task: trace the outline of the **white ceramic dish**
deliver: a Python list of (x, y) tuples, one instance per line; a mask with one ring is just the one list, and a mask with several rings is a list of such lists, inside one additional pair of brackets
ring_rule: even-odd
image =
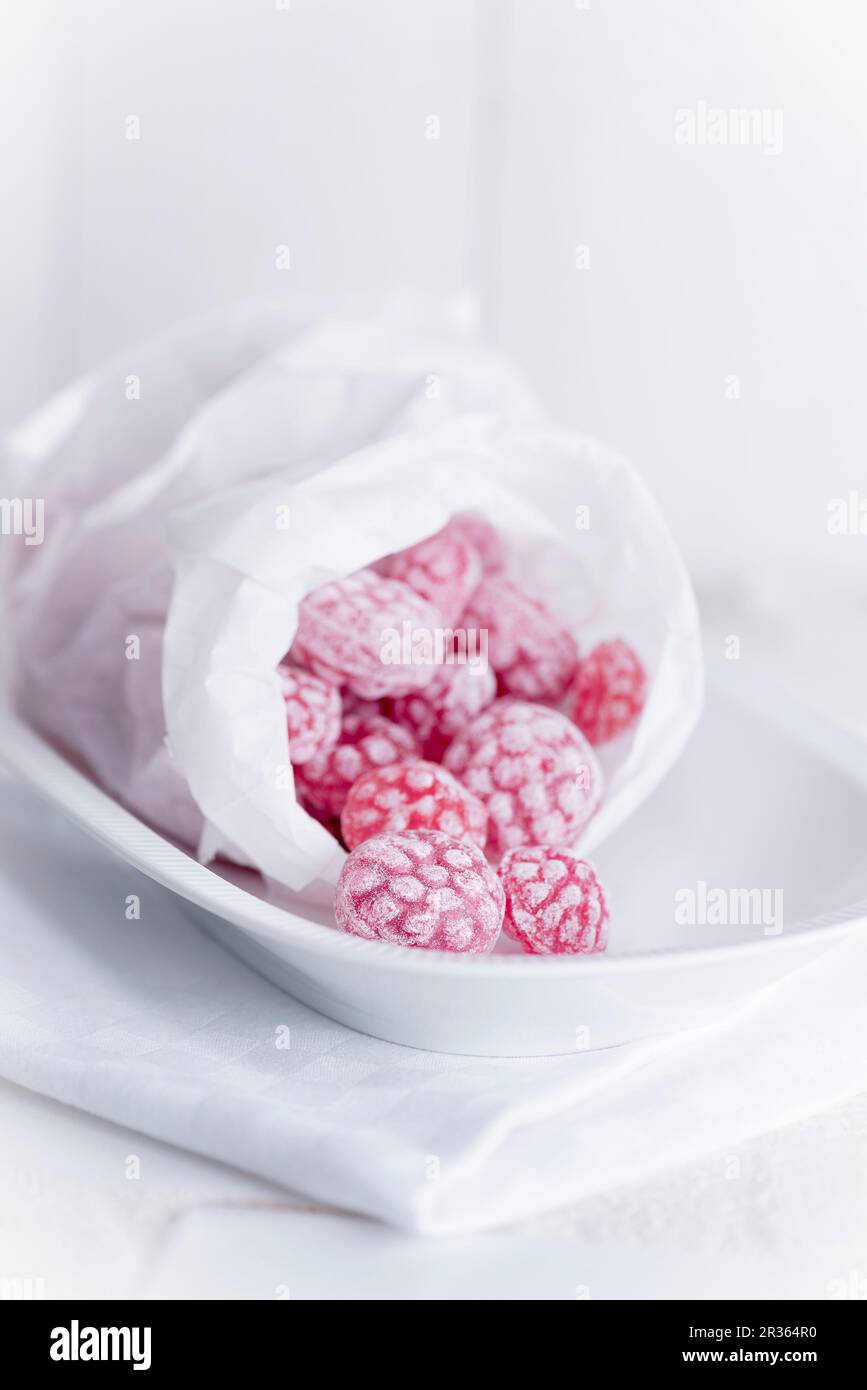
[[(762, 990), (867, 925), (867, 748), (855, 738), (817, 723), (735, 670), (712, 680), (706, 713), (681, 762), (635, 816), (593, 855), (611, 893), (614, 909), (609, 952), (597, 958), (547, 959), (514, 954), (507, 943), (491, 957), (476, 958), (409, 950), (354, 938), (267, 901), (257, 875), (238, 870), (226, 876), (200, 864), (115, 803), (12, 713), (2, 715), (0, 749), (10, 767), (131, 864), (182, 897), (195, 919), (241, 958), (305, 1003), (355, 1028), (389, 1040), (433, 1050), (483, 1055), (540, 1055), (603, 1047), (694, 1027), (746, 1005)], [(730, 906), (737, 890), (765, 890), (766, 921), (744, 926), (677, 923), (676, 894), (693, 890), (701, 919), (701, 884), (724, 890)], [(783, 902), (783, 924), (771, 920)]]

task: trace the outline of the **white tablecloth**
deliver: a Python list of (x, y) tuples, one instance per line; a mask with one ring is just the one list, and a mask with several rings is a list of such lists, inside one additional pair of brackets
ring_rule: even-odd
[[(861, 974), (853, 975), (853, 999), (836, 1010), (843, 1018), (837, 1060), (821, 1052), (814, 1073), (826, 1062), (833, 1084), (822, 1105), (808, 1094), (768, 1132), (758, 1113), (744, 1126), (744, 1108), (733, 1107), (717, 1130), (707, 1128), (708, 1113), (692, 1119), (697, 1142), (659, 1155), (642, 1176), (635, 1157), (588, 1186), (584, 1175), (556, 1209), (526, 1203), (520, 1221), (499, 1212), (501, 1230), (430, 1240), (324, 1209), (319, 1202), (5, 1083), (0, 1083), (0, 1278), (4, 1295), (350, 1297), (434, 1297), (439, 1294), (581, 1298), (611, 1295), (862, 1296), (867, 1265), (867, 1208), (862, 1195), (867, 1157), (867, 1087), (856, 1086), (860, 1056), (856, 1035)], [(22, 959), (33, 962), (33, 920), (50, 921), (61, 949), (81, 914), (104, 908), (102, 871), (94, 876), (97, 851), (22, 795), (4, 801), (3, 977), (6, 989), (1, 1037), (12, 1056), (10, 1021), (33, 1001), (11, 998)], [(129, 924), (122, 911), (131, 871), (113, 866), (107, 880), (118, 888), (112, 932), (146, 943), (149, 924), (157, 938), (163, 913)], [(815, 1045), (819, 991), (801, 998), (794, 1040), (807, 1064)], [(27, 852), (52, 825), (69, 847), (63, 876)], [(746, 1110), (760, 1096), (768, 1050), (754, 1030)], [(47, 1033), (68, 1043), (68, 1022), (56, 996), (41, 1021)], [(109, 991), (119, 979), (110, 951), (90, 962)], [(189, 950), (218, 951), (193, 933)], [(564, 1164), (574, 1182), (576, 1159), (571, 1150)], [(224, 969), (248, 973), (226, 956)], [(70, 1093), (66, 1098), (82, 1105), (89, 1097)]]

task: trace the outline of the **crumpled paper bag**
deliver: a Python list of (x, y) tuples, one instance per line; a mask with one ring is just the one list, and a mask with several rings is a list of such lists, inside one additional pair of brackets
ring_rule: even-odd
[(6, 655), (16, 703), (29, 719), (124, 803), (162, 831), (187, 844), (198, 845), (204, 823), (182, 767), (166, 748), (162, 688), (162, 639), (174, 579), (166, 529), (174, 511), (259, 479), (295, 482), (373, 440), (408, 431), (424, 432), (460, 410), (493, 409), (517, 419), (536, 419), (539, 409), (523, 379), (508, 363), (477, 345), (466, 304), (451, 302), (443, 311), (415, 299), (394, 301), (375, 317), (326, 318), (307, 312), (248, 305), (180, 328), (143, 346), (130, 349), (50, 402), (9, 437), (4, 454), (3, 489), (7, 497), (42, 501), (45, 533), (40, 545), (28, 545), (23, 536), (4, 536), (1, 550), (6, 628), (12, 647)]
[(675, 760), (699, 715), (702, 685), (697, 613), (685, 571), (664, 521), (633, 467), (602, 446), (544, 426), (521, 428), (484, 417), (458, 417), (433, 432), (406, 435), (377, 443), (301, 481), (273, 480), (201, 504), (172, 518), (175, 583), (164, 643), (164, 703), (172, 751), (209, 823), (208, 851), (244, 855), (268, 876), (310, 903), (328, 901), (345, 855), (329, 833), (296, 804), (277, 665), (293, 641), (299, 601), (307, 591), (436, 532), (456, 510), (481, 510), (503, 532), (512, 555), (512, 574), (561, 618), (586, 652), (598, 638), (617, 635), (635, 644), (651, 673), (648, 703), (635, 732), (600, 750), (608, 787), (601, 807), (579, 844), (589, 851), (629, 815)]
[(698, 622), (691, 589), (672, 537), (635, 469), (602, 446), (549, 427), (519, 373), (474, 343), (452, 318), (439, 326), (403, 306), (374, 319), (324, 321), (250, 309), (181, 330), (110, 365), (57, 400), (17, 432), (10, 445), (19, 491), (46, 499), (44, 544), (15, 547), (7, 566), (6, 597), (14, 639), (16, 699), (28, 717), (141, 816), (210, 859), (219, 854), (254, 866), (312, 908), (328, 904), (345, 855), (327, 831), (297, 805), (276, 666), (290, 646), (303, 593), (436, 531), (456, 510), (478, 509), (502, 530), (511, 548), (513, 577), (550, 605), (586, 651), (600, 638), (622, 636), (638, 649), (650, 673), (649, 698), (637, 729), (600, 752), (608, 787), (603, 804), (579, 845), (588, 852), (628, 816), (677, 758), (700, 712), (702, 684)]

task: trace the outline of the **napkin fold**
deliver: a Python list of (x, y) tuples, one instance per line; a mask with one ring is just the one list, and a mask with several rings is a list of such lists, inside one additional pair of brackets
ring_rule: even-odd
[(481, 1059), (430, 1054), (362, 1036), (311, 1011), (247, 969), (188, 922), (179, 900), (94, 844), (28, 791), (6, 782), (0, 785), (0, 1075), (40, 1093), (155, 1137), (237, 1166), (327, 1203), (371, 1215), (403, 1228), (439, 1235), (496, 1227), (653, 1174), (828, 1107), (867, 1087), (867, 1019), (862, 1002), (867, 937), (853, 937), (779, 984), (723, 1027), (602, 1051), (548, 1059)]

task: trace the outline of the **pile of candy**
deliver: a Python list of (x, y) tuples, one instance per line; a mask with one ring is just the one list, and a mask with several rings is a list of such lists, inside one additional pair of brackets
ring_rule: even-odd
[[(619, 637), (582, 655), (572, 635), (544, 605), (506, 577), (507, 548), (497, 530), (480, 515), (458, 514), (440, 532), (365, 569), (314, 590), (302, 601), (296, 638), (280, 672), (298, 800), (350, 850), (335, 896), (337, 926), (358, 936), (414, 947), (476, 953), (491, 951), (501, 929), (531, 954), (594, 953), (606, 945), (609, 906), (594, 869), (571, 850), (603, 800), (603, 779), (594, 748), (631, 730), (642, 712), (647, 678), (640, 657)], [(394, 641), (403, 642), (401, 659), (394, 660)]]

